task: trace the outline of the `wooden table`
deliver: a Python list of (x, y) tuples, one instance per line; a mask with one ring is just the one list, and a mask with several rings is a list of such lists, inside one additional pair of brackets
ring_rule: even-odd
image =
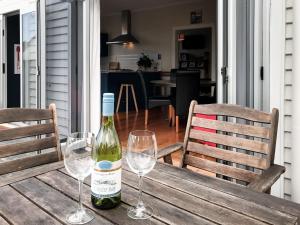
[[(254, 192), (246, 188), (191, 172), (158, 162), (155, 168), (144, 180), (144, 201), (152, 204), (156, 214), (152, 219), (145, 221), (134, 220), (127, 217), (127, 207), (134, 204), (138, 195), (137, 186), (137, 176), (130, 171), (124, 161), (122, 178), (123, 182), (122, 189), (122, 204), (113, 210), (97, 210), (92, 207), (90, 199), (90, 180), (86, 179), (83, 191), (83, 204), (94, 211), (96, 216), (90, 224), (106, 225), (115, 224), (129, 225), (140, 224), (173, 224), (184, 225), (217, 224), (239, 225), (256, 224), (300, 224), (300, 205), (265, 194)], [(65, 215), (76, 209), (78, 192), (77, 187), (77, 181), (68, 175), (63, 166), (63, 162), (58, 162), (5, 175), (0, 176), (0, 224), (18, 224), (35, 225), (66, 224)]]

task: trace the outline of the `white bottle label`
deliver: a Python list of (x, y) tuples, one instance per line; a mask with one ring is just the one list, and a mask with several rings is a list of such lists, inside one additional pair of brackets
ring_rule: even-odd
[(92, 170), (91, 183), (91, 188), (92, 194), (94, 197), (101, 198), (106, 198), (113, 197), (119, 194), (121, 190), (121, 160), (113, 162), (108, 161), (104, 160), (105, 161), (100, 161), (96, 163), (95, 164), (93, 172)]

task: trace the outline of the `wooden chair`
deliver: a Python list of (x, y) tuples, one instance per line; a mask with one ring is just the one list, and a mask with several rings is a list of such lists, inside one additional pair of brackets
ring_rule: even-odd
[[(183, 144), (176, 144), (163, 149), (157, 153), (160, 158), (164, 158), (164, 161), (172, 164), (171, 152), (172, 153), (181, 149), (183, 150), (180, 166), (184, 168), (190, 166), (214, 173), (219, 178), (225, 178), (230, 181), (234, 181), (246, 185), (247, 187), (260, 192), (270, 192), (270, 188), (285, 170), (284, 166), (274, 165), (274, 159), (278, 122), (278, 109), (273, 109), (271, 114), (252, 109), (234, 105), (218, 104), (198, 105), (196, 101), (192, 101), (190, 105), (188, 120)], [(213, 120), (197, 117), (197, 114), (212, 115), (216, 115), (217, 120)], [(213, 133), (205, 132), (202, 128), (210, 129), (217, 131)], [(203, 142), (216, 143), (215, 147), (203, 144)], [(202, 130), (196, 129), (200, 126)], [(215, 159), (212, 162), (211, 157)]]
[(188, 109), (190, 102), (194, 99), (198, 99), (200, 92), (199, 93), (200, 87), (200, 74), (199, 72), (187, 71), (177, 71), (176, 74), (176, 94), (171, 99), (171, 103), (175, 111), (174, 113), (173, 111), (172, 121), (174, 125), (174, 116), (175, 118), (175, 123), (176, 131), (178, 134), (179, 130), (179, 121), (180, 117), (184, 117), (186, 118), (188, 114)]
[[(0, 109), (0, 124), (15, 122), (23, 122), (36, 121), (36, 124), (21, 127), (4, 129), (0, 131), (0, 175), (33, 167), (36, 166), (61, 160), (62, 156), (60, 148), (60, 144), (57, 126), (56, 108), (54, 104), (50, 104), (49, 109), (36, 109), (16, 108)], [(37, 152), (45, 149), (55, 149), (46, 153), (42, 152), (38, 154)], [(30, 154), (24, 154), (26, 153), (32, 153)]]
[(169, 123), (171, 119), (171, 101), (169, 96), (149, 96), (149, 87), (147, 87), (143, 74), (139, 69), (137, 72), (137, 73), (139, 77), (144, 97), (145, 107), (145, 126), (149, 125), (148, 124), (149, 116), (149, 109), (156, 108), (154, 107), (168, 106), (168, 111), (169, 109), (168, 115)]

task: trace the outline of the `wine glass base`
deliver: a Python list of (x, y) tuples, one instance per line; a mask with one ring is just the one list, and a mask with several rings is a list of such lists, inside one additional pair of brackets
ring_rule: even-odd
[(128, 216), (133, 219), (147, 219), (151, 217), (152, 217), (153, 213), (153, 209), (149, 206), (146, 206), (142, 209), (134, 207), (132, 207), (128, 208), (127, 213)]
[(71, 214), (67, 215), (66, 219), (68, 223), (73, 224), (85, 224), (89, 222), (94, 219), (94, 213), (91, 211), (87, 209), (85, 209), (81, 211), (77, 211)]

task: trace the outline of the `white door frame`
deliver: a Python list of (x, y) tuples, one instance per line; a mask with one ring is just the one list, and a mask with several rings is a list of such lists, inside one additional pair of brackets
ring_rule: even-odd
[(98, 132), (100, 127), (101, 105), (101, 88), (100, 81), (101, 83), (100, 75), (101, 77), (100, 62), (100, 0), (91, 0), (83, 2), (83, 67), (83, 102), (82, 106), (83, 125), (83, 131), (90, 131), (94, 133)]
[(270, 45), (270, 19), (271, 15), (276, 16), (275, 14), (271, 14), (270, 10), (271, 6), (271, 1), (269, 0), (264, 0), (263, 3), (262, 7), (263, 13), (263, 19), (262, 17), (263, 27), (262, 29), (263, 33), (263, 39), (262, 43), (263, 47), (263, 52), (262, 56), (263, 58), (264, 74), (264, 78), (262, 82), (262, 103), (261, 110), (268, 112), (270, 111), (270, 96), (271, 98), (270, 91), (270, 87), (271, 89), (270, 82), (270, 75), (271, 77), (270, 69), (269, 64), (270, 66), (270, 50), (271, 52)]
[(0, 15), (0, 60), (0, 108), (6, 108), (7, 106), (7, 65), (6, 60), (7, 62), (6, 53), (6, 48), (7, 50), (6, 43), (6, 16), (4, 15)]
[[(284, 165), (284, 84), (285, 64), (284, 66), (285, 58), (285, 0), (272, 1), (271, 5), (271, 0), (267, 0), (266, 4), (270, 5), (269, 30), (269, 72), (270, 76), (269, 80), (270, 84), (270, 93), (269, 99), (270, 109), (274, 108), (274, 107), (279, 109), (279, 117), (278, 132), (276, 148), (276, 152), (274, 162), (280, 165)], [(273, 185), (272, 192), (273, 195), (283, 198), (284, 196), (284, 176), (281, 176), (277, 182)]]
[(216, 73), (217, 81), (217, 102), (220, 103), (224, 103), (223, 90), (224, 92), (224, 82), (222, 74), (222, 69), (227, 66), (227, 62), (224, 61), (224, 53), (226, 46), (224, 46), (224, 34), (225, 30), (224, 23), (224, 2), (223, 0), (219, 0), (218, 2), (217, 0), (217, 51), (216, 49), (217, 55), (217, 75)]
[(236, 104), (236, 52), (236, 0), (228, 0), (228, 67), (227, 71), (228, 75), (228, 103), (232, 104)]
[[(254, 108), (260, 110), (264, 109), (263, 108), (263, 92), (262, 94), (263, 88), (263, 82), (261, 79), (261, 68), (263, 65), (263, 46), (264, 46), (262, 34), (263, 34), (263, 28), (264, 26), (262, 22), (260, 22), (264, 19), (262, 18), (263, 12), (263, 1), (259, 0), (255, 0), (255, 12), (260, 12), (257, 14), (255, 14), (254, 21), (254, 50), (255, 48), (254, 55), (254, 97)], [(266, 74), (266, 68), (264, 68), (265, 72)]]

